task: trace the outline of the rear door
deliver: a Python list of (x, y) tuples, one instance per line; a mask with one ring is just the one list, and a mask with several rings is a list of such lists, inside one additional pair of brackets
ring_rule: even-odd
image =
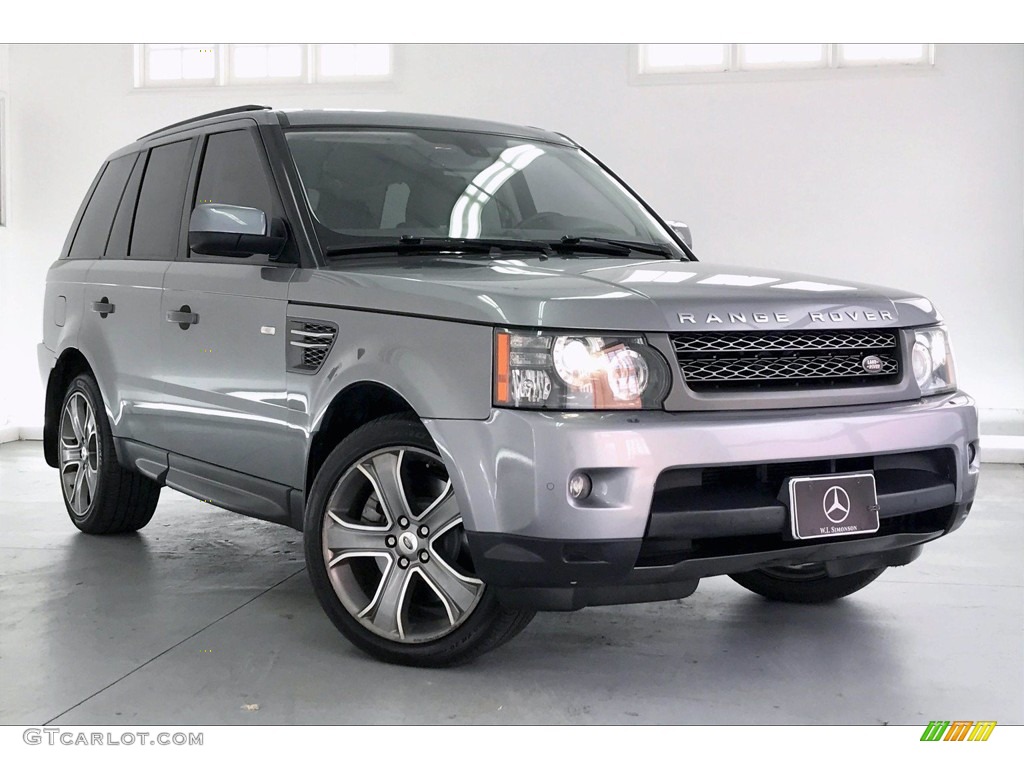
[[(265, 254), (242, 258), (210, 257), (185, 250), (165, 274), (161, 313), (162, 376), (168, 417), (162, 427), (161, 445), (173, 453), (292, 487), (301, 482), (302, 435), (289, 427), (285, 373), (287, 288), (296, 267), (273, 261)], [(250, 120), (227, 124), (202, 140), (194, 190), (187, 200), (188, 212), (198, 203), (219, 203), (260, 208), (270, 217), (284, 217), (280, 200), (271, 178), (263, 144)]]
[(162, 387), (158, 379), (160, 327), (157, 312), (164, 273), (176, 253), (183, 206), (166, 205), (166, 198), (180, 197), (188, 178), (195, 142), (187, 140), (156, 147), (149, 151), (113, 159), (107, 166), (72, 245), (70, 258), (85, 257), (97, 258), (89, 272), (84, 291), (82, 327), (79, 346), (96, 373), (114, 436), (150, 443), (156, 438), (152, 426), (159, 413)]

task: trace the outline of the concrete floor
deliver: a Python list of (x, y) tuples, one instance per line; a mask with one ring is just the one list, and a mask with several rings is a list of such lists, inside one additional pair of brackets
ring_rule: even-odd
[(338, 634), (318, 606), (304, 572), (300, 536), (295, 531), (223, 512), (165, 489), (155, 519), (140, 534), (105, 538), (80, 535), (65, 516), (55, 471), (45, 466), (38, 441), (0, 445), (0, 724), (26, 724), (535, 723), (922, 724), (933, 719), (987, 719), (1024, 724), (1024, 530), (1024, 466), (985, 465), (980, 499), (964, 529), (930, 546), (914, 565), (889, 571), (865, 591), (830, 606), (808, 607), (769, 604), (724, 578), (705, 580), (692, 598), (670, 603), (589, 609), (575, 614), (541, 614), (514, 642), (468, 666), (451, 670), (416, 670), (383, 665), (360, 654)]

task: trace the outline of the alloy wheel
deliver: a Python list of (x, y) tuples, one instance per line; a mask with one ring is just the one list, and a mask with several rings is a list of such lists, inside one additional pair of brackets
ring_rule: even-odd
[(448, 474), (439, 456), (419, 448), (405, 446), (373, 451), (351, 464), (329, 493), (321, 534), (324, 561), (333, 590), (348, 612), (370, 631), (389, 640), (410, 644), (427, 642), (450, 634), (469, 617), (483, 594), (485, 584), (474, 576), (459, 509)]
[(77, 517), (85, 517), (94, 501), (98, 483), (99, 457), (99, 445), (95, 414), (87, 398), (80, 392), (75, 392), (68, 398), (61, 416), (59, 456), (61, 478), (64, 495), (73, 514)]

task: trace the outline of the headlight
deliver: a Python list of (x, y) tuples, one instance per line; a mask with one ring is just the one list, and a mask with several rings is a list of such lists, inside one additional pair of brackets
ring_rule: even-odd
[(953, 390), (957, 387), (953, 357), (947, 331), (942, 325), (930, 328), (916, 330), (914, 345), (912, 351), (912, 363), (913, 373), (923, 395), (934, 394)]
[(594, 410), (660, 408), (670, 386), (671, 374), (667, 362), (639, 336), (613, 336), (569, 335), (540, 332), (517, 332), (500, 330), (495, 333), (494, 405), (507, 407), (564, 410), (587, 409)]

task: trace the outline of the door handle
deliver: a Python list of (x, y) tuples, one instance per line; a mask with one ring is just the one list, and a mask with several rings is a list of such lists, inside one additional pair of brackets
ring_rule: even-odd
[(106, 318), (108, 314), (113, 314), (115, 310), (115, 305), (109, 302), (108, 297), (104, 297), (99, 301), (92, 302), (91, 309), (100, 314), (101, 318)]
[(179, 310), (166, 312), (166, 321), (173, 323), (177, 323), (182, 330), (187, 330), (190, 326), (198, 323), (199, 319), (198, 313), (194, 313), (188, 305), (183, 305)]

